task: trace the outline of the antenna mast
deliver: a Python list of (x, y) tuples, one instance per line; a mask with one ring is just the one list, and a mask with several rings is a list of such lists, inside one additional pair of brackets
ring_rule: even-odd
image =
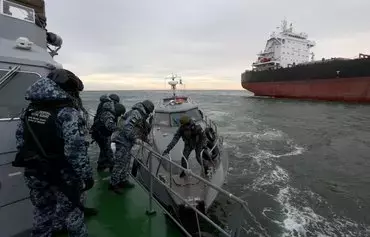
[[(170, 79), (172, 79), (167, 83), (172, 87), (173, 95), (175, 98), (176, 96), (176, 88), (177, 84), (182, 84), (182, 80), (181, 77), (177, 76), (177, 75), (172, 73), (170, 77), (166, 77)], [(175, 80), (177, 77), (179, 80), (180, 81)]]

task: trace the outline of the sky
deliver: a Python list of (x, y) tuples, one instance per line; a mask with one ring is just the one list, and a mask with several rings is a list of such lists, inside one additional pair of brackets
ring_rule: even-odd
[(242, 72), (250, 68), (258, 53), (263, 50), (270, 33), (280, 26), (283, 19), (293, 24), (294, 30), (307, 33), (310, 39), (317, 43), (312, 50), (315, 54), (316, 59), (336, 57), (355, 57), (360, 53), (370, 53), (370, 27), (369, 0), (312, 0), (308, 1), (296, 0), (265, 0), (261, 1), (239, 0), (120, 0), (93, 1), (89, 0), (50, 0), (45, 2), (48, 21), (47, 30), (59, 34), (63, 39), (63, 45), (55, 59), (66, 68), (76, 73), (84, 82), (86, 90), (136, 90), (166, 89), (163, 78), (172, 73), (180, 74), (187, 89), (208, 89), (241, 90), (240, 77)]

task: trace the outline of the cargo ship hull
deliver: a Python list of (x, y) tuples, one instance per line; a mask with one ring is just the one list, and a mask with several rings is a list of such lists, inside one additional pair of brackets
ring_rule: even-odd
[(293, 67), (264, 71), (247, 71), (243, 73), (241, 83), (243, 88), (254, 93), (257, 96), (267, 96), (279, 98), (311, 99), (318, 100), (357, 102), (370, 102), (370, 58), (363, 59), (343, 60), (334, 60), (330, 62), (321, 62), (313, 64), (303, 65), (298, 65)]
[(293, 82), (262, 82), (242, 83), (243, 88), (254, 93), (257, 96), (268, 96), (278, 98), (312, 99), (315, 100), (340, 101), (357, 102), (370, 102), (370, 77), (365, 77), (361, 78), (330, 79), (314, 80), (305, 80)]

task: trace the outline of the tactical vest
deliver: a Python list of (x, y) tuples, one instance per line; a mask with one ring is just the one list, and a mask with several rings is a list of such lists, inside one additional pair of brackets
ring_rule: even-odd
[[(94, 122), (91, 128), (92, 135), (93, 139), (96, 139), (96, 136), (102, 136), (100, 135), (107, 136), (111, 136), (112, 132), (106, 129), (105, 125), (104, 124), (100, 119), (103, 112), (106, 111), (113, 113), (113, 112), (107, 109), (103, 108), (103, 104), (108, 102), (102, 102), (104, 103), (100, 103), (98, 106), (97, 112), (94, 118)], [(114, 113), (114, 122), (117, 123), (117, 118)]]
[(197, 129), (199, 125), (193, 124), (190, 125), (182, 126), (180, 132), (181, 136), (184, 142), (185, 141), (190, 142), (194, 141), (195, 143), (195, 139), (197, 135), (201, 135), (197, 133)]
[[(122, 118), (123, 122), (121, 123), (122, 127), (123, 128), (127, 126), (127, 125), (132, 128), (133, 128), (135, 134), (143, 140), (146, 140), (148, 135), (149, 135), (151, 128), (150, 124), (145, 120), (145, 117), (148, 115), (144, 113), (139, 109), (137, 108), (133, 108), (133, 109), (124, 114), (124, 115)], [(139, 121), (132, 119), (128, 121), (126, 120), (131, 117), (132, 114), (135, 110), (139, 112), (141, 116), (141, 118)]]
[(24, 142), (22, 147), (13, 163), (13, 166), (31, 168), (36, 168), (32, 166), (39, 164), (40, 160), (59, 166), (64, 162), (64, 144), (63, 135), (61, 129), (57, 124), (57, 117), (58, 113), (62, 108), (69, 107), (73, 107), (72, 103), (31, 103), (26, 110), (23, 120), (24, 131), (23, 136)]

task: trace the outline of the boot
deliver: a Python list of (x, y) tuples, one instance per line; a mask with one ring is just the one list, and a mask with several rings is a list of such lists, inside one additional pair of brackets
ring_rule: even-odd
[(114, 185), (109, 184), (108, 190), (112, 191), (117, 194), (120, 195), (122, 194), (122, 191), (120, 189), (119, 185), (112, 186)]
[(98, 210), (94, 208), (84, 207), (84, 213), (85, 217), (97, 216), (96, 215), (98, 214)]
[(118, 186), (121, 188), (131, 188), (135, 187), (135, 184), (131, 182), (128, 180), (121, 182)]

